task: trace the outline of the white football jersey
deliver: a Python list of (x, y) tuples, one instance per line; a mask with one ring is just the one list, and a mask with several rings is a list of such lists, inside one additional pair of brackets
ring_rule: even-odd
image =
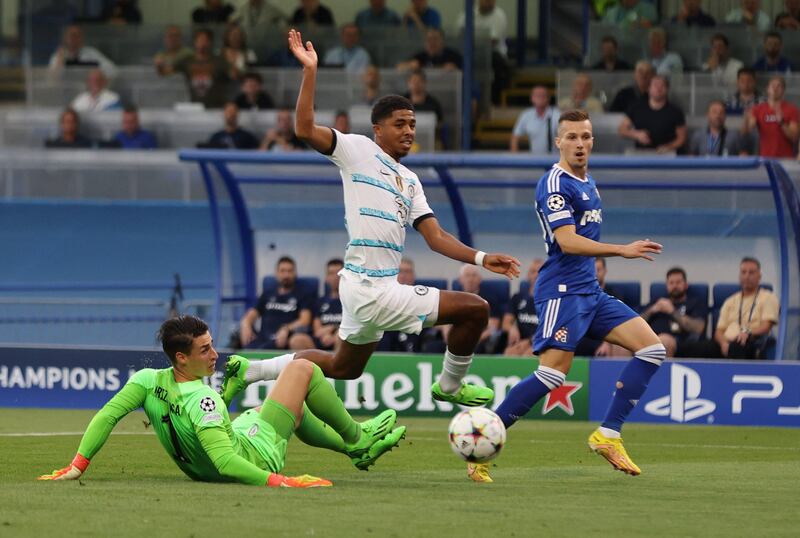
[(417, 175), (385, 153), (374, 141), (363, 135), (341, 133), (334, 130), (335, 146), (332, 154), (327, 156), (339, 168), (343, 183), (345, 211), (345, 223), (349, 237), (342, 274), (345, 278), (379, 280), (387, 277), (396, 280), (404, 247), (406, 226), (415, 224), (417, 219), (434, 215), (425, 197), (421, 183)]

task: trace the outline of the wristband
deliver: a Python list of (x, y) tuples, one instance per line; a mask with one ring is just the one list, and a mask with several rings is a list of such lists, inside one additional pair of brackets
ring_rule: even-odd
[(74, 458), (71, 464), (73, 466), (80, 470), (82, 474), (88, 467), (91, 461), (78, 453)]
[(475, 255), (474, 262), (474, 264), (478, 266), (483, 267), (483, 263), (486, 256), (486, 253), (483, 251), (477, 251)]

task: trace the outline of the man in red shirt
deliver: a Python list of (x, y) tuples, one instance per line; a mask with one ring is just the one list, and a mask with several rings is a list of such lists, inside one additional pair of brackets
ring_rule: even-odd
[(799, 113), (797, 107), (783, 99), (785, 92), (785, 79), (780, 76), (774, 76), (769, 80), (767, 88), (767, 101), (753, 106), (746, 115), (743, 130), (746, 134), (757, 127), (760, 141), (760, 155), (766, 157), (791, 158), (795, 157), (800, 128), (798, 124)]

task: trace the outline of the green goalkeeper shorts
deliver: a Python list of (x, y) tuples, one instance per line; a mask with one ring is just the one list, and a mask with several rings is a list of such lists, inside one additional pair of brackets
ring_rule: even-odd
[(254, 409), (248, 410), (235, 419), (232, 423), (233, 430), (241, 442), (248, 459), (259, 467), (272, 472), (280, 472), (285, 464), (285, 459), (288, 442), (294, 430), (295, 417), (286, 407), (272, 400), (266, 400), (263, 405), (260, 413)]

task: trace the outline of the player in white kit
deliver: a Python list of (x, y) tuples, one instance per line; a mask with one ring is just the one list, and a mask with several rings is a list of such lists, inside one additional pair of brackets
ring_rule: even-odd
[(470, 406), (485, 405), (494, 397), (491, 388), (464, 383), (476, 344), (488, 321), (489, 309), (486, 301), (475, 294), (398, 284), (397, 276), (404, 247), (406, 226), (414, 226), (432, 250), (455, 260), (479, 265), (493, 272), (512, 278), (519, 276), (519, 261), (512, 256), (486, 253), (470, 248), (442, 229), (428, 204), (419, 177), (398, 161), (408, 154), (414, 141), (416, 123), (413, 104), (402, 96), (390, 95), (379, 99), (372, 109), (374, 141), (364, 135), (346, 134), (314, 123), (314, 101), (317, 65), (317, 55), (310, 41), (304, 46), (299, 31), (289, 30), (289, 47), (303, 67), (303, 78), (296, 106), (295, 129), (297, 136), (336, 164), (343, 180), (346, 226), (349, 236), (340, 283), (342, 318), (339, 331), (340, 345), (335, 352), (307, 350), (260, 363), (274, 363), (262, 373), (246, 372), (254, 362), (236, 356), (229, 361), (223, 387), (223, 396), (227, 401), (247, 383), (276, 376), (275, 368), (294, 358), (304, 358), (319, 365), (327, 377), (342, 379), (359, 378), (385, 330), (418, 334), (423, 328), (439, 324), (451, 324), (441, 377), (431, 388), (434, 399)]

